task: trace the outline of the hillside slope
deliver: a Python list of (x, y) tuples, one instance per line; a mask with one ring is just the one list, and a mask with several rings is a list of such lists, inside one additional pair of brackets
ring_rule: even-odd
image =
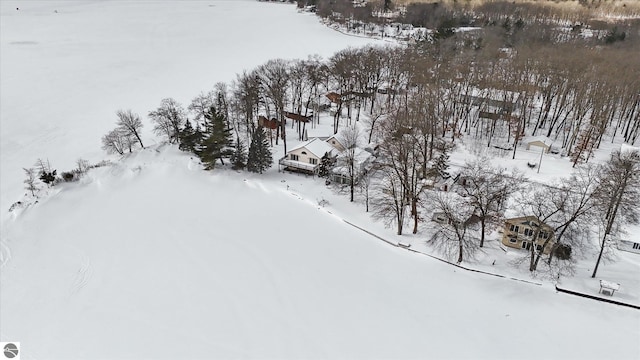
[(581, 358), (638, 358), (639, 311), (556, 294), (551, 288), (465, 272), (433, 260), (388, 246), (346, 224), (309, 201), (291, 195), (276, 173), (264, 178), (227, 171), (205, 172), (186, 155), (171, 147), (144, 150), (113, 166), (94, 170), (82, 184), (64, 185), (56, 195), (24, 211), (4, 230), (10, 253), (0, 275), (2, 290), (0, 297), (1, 338), (21, 340), (24, 358), (242, 358), (489, 358), (496, 359)]

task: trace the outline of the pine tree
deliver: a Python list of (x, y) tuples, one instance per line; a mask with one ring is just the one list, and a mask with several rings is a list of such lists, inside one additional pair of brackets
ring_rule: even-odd
[(272, 165), (272, 155), (269, 146), (269, 142), (262, 126), (259, 126), (253, 134), (251, 144), (249, 148), (247, 162), (247, 170), (261, 174)]
[(51, 168), (51, 166), (48, 159), (46, 163), (41, 159), (37, 159), (36, 165), (38, 169), (39, 175), (39, 179), (45, 183), (50, 187), (53, 186), (56, 179), (57, 174), (57, 170)]
[(245, 146), (238, 136), (236, 140), (236, 144), (235, 149), (230, 159), (232, 163), (232, 169), (236, 170), (240, 170), (245, 168), (247, 161), (247, 156)]
[(179, 137), (179, 143), (180, 141), (179, 148), (180, 150), (185, 151), (195, 152), (196, 146), (197, 145), (195, 136), (196, 134), (189, 120), (187, 120), (183, 129), (180, 130)]
[(196, 123), (196, 126), (194, 130), (194, 136), (193, 134), (194, 144), (194, 149), (193, 153), (198, 154), (202, 147), (203, 140), (205, 135), (200, 126), (200, 124)]
[(321, 162), (318, 171), (318, 176), (321, 177), (328, 177), (333, 166), (335, 162), (335, 158), (330, 157), (327, 152), (321, 159)]
[(200, 147), (199, 148), (198, 155), (207, 168), (205, 169), (213, 169), (218, 159), (224, 165), (223, 158), (228, 157), (233, 153), (231, 129), (227, 129), (225, 115), (212, 106), (204, 115), (207, 120), (207, 127)]

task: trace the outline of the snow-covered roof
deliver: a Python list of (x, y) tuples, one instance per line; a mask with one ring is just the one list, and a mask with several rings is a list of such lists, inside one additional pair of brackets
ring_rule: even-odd
[(313, 139), (292, 148), (287, 152), (290, 152), (299, 149), (304, 148), (315, 156), (319, 158), (324, 157), (325, 153), (336, 154), (335, 148), (328, 143), (317, 138)]
[(334, 135), (333, 135), (327, 138), (326, 139), (325, 141), (329, 142), (331, 139), (335, 140), (341, 145), (344, 147), (343, 141), (342, 141), (340, 137), (336, 136), (338, 134)]
[(626, 144), (621, 144), (620, 151), (621, 154), (631, 153), (635, 152), (639, 154), (640, 154), (640, 147), (637, 147)]
[[(360, 148), (356, 148), (354, 151), (354, 159), (356, 163), (363, 163), (373, 156), (370, 152)], [(339, 155), (339, 158), (345, 158), (349, 155), (347, 150)]]
[[(354, 155), (354, 160), (355, 166), (358, 172), (363, 171), (365, 165), (369, 160), (373, 158), (372, 154), (364, 149), (356, 148)], [(334, 173), (339, 174), (348, 175), (348, 167), (344, 163), (345, 158), (349, 155), (346, 151), (339, 155), (338, 160), (338, 165), (335, 166), (333, 170)]]
[(554, 141), (546, 136), (540, 135), (542, 136), (538, 136), (528, 137), (523, 140), (527, 143), (536, 142), (538, 141), (550, 146), (553, 142)]
[(604, 280), (600, 280), (600, 283), (601, 287), (609, 289), (618, 290), (619, 290), (620, 284), (613, 282)]

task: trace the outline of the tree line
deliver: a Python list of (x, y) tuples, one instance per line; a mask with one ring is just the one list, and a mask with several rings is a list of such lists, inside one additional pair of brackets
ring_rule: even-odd
[[(309, 116), (312, 120), (308, 126), (316, 126), (329, 100), (327, 94), (334, 92), (332, 124), (334, 132), (351, 129), (358, 123), (370, 145), (377, 148), (377, 165), (360, 179), (359, 184), (376, 216), (395, 226), (399, 235), (403, 233), (406, 219), (412, 219), (412, 232), (417, 233), (427, 207), (447, 214), (448, 220), (430, 240), (454, 254), (458, 262), (471, 257), (484, 243), (487, 234), (501, 224), (506, 208), (529, 206), (519, 210), (552, 226), (556, 233), (556, 243), (545, 263), (567, 271), (572, 267), (556, 256), (570, 245), (576, 253), (588, 246), (594, 219), (610, 219), (608, 234), (618, 230), (621, 219), (635, 220), (611, 209), (601, 218), (595, 210), (606, 194), (617, 194), (620, 203), (627, 202), (637, 193), (637, 170), (630, 171), (628, 186), (619, 192), (602, 191), (616, 167), (592, 169), (583, 174), (584, 165), (603, 141), (621, 140), (634, 144), (640, 131), (638, 92), (640, 75), (639, 65), (633, 58), (629, 47), (614, 45), (592, 48), (571, 42), (522, 44), (506, 51), (501, 39), (470, 37), (463, 33), (448, 37), (405, 47), (400, 46), (351, 48), (339, 51), (327, 60), (311, 57), (305, 60), (272, 60), (252, 70), (241, 72), (231, 84), (218, 83), (212, 91), (196, 96), (185, 109), (173, 99), (164, 99), (160, 107), (149, 114), (155, 133), (199, 156), (208, 170), (230, 158), (236, 168), (243, 168), (243, 144), (247, 141), (263, 143), (263, 150), (281, 143), (286, 150), (287, 128), (302, 140), (306, 123), (285, 120), (288, 112)], [(448, 155), (458, 142), (483, 144), (489, 150), (497, 143), (510, 143), (513, 148), (510, 156), (515, 157), (519, 142), (526, 135), (546, 135), (555, 140), (578, 168), (574, 176), (551, 186), (527, 183), (521, 174), (507, 173), (484, 162), (468, 163), (460, 175), (468, 180), (463, 196), (432, 191), (432, 182), (447, 178)], [(128, 140), (117, 148), (122, 152), (141, 142), (120, 118), (126, 112), (118, 112), (118, 131), (127, 134)], [(544, 251), (533, 249), (529, 255), (529, 270), (536, 271)], [(262, 128), (257, 120), (261, 116), (275, 121), (275, 128)], [(349, 174), (352, 200), (355, 185), (352, 161)], [(479, 221), (480, 231), (471, 230), (469, 220), (472, 216)], [(637, 164), (626, 158), (616, 163)], [(611, 243), (602, 238), (603, 250)]]

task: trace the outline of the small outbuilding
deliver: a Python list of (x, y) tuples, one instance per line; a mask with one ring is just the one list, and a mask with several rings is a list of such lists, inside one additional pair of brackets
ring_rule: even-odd
[(539, 151), (542, 149), (545, 153), (549, 153), (551, 146), (552, 140), (545, 136), (537, 136), (539, 137), (534, 137), (527, 139), (526, 144), (526, 150), (530, 150)]

